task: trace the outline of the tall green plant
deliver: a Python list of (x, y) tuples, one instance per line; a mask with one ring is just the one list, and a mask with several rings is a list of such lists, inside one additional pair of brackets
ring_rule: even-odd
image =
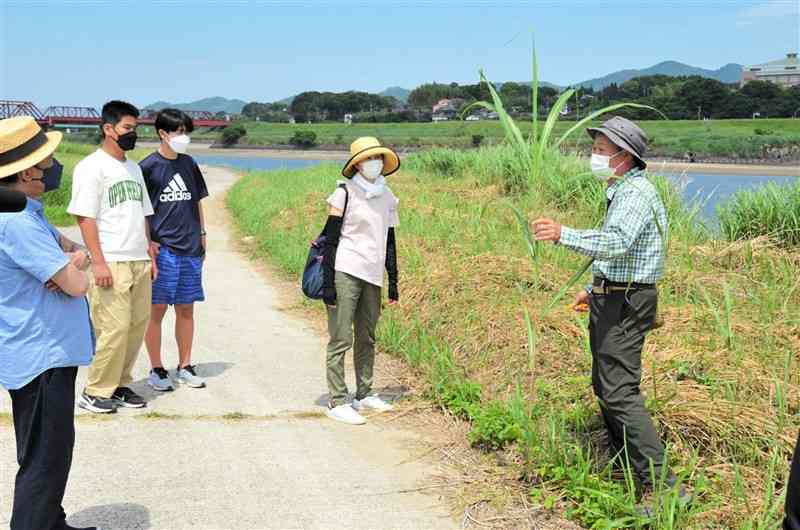
[(462, 117), (476, 107), (481, 107), (497, 113), (508, 141), (512, 145), (529, 171), (529, 180), (527, 185), (541, 181), (544, 174), (544, 161), (546, 153), (550, 150), (556, 149), (573, 133), (601, 115), (621, 108), (630, 107), (652, 110), (665, 118), (667, 117), (657, 109), (647, 105), (627, 102), (614, 104), (595, 111), (578, 121), (571, 127), (556, 141), (550, 141), (555, 125), (562, 111), (572, 96), (577, 92), (573, 89), (568, 89), (562, 92), (550, 111), (540, 133), (538, 126), (538, 86), (539, 82), (538, 61), (534, 42), (533, 41), (532, 62), (533, 79), (531, 88), (532, 92), (532, 114), (531, 133), (526, 141), (519, 126), (506, 110), (501, 98), (494, 85), (488, 79), (483, 69), (479, 71), (480, 81), (487, 85), (492, 101), (478, 101), (467, 106), (462, 113)]

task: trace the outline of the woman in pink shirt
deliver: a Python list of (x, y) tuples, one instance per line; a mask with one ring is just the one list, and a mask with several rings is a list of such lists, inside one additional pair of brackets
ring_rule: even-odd
[[(390, 305), (399, 301), (395, 235), (395, 227), (399, 224), (397, 199), (385, 182), (385, 177), (397, 171), (400, 165), (398, 154), (371, 137), (361, 137), (351, 144), (351, 156), (341, 172), (347, 179), (328, 199), (329, 215), (324, 231), (326, 238), (323, 261), (324, 281), (324, 299), (327, 309), (330, 340), (327, 349), (327, 379), (330, 396), (327, 415), (332, 419), (355, 425), (364, 424), (367, 420), (358, 412), (365, 409), (388, 411), (393, 407), (371, 391), (375, 353), (375, 332), (381, 309), (381, 295), (385, 269), (388, 274), (388, 297)], [(354, 349), (354, 362), (357, 385), (355, 400), (347, 402), (348, 391), (344, 373), (344, 355), (352, 345)]]

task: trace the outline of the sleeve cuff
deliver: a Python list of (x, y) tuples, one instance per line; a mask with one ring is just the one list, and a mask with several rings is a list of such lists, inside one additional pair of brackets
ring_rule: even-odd
[(97, 219), (97, 212), (82, 211), (78, 209), (74, 208), (68, 208), (66, 212), (70, 215), (82, 217), (86, 218)]
[(562, 226), (561, 230), (561, 234), (558, 243), (565, 246), (574, 246), (579, 237), (579, 234), (577, 230), (564, 226)]

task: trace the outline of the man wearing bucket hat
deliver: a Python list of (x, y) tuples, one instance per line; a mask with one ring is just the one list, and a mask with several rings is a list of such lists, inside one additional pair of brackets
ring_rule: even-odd
[[(384, 412), (392, 407), (371, 391), (375, 351), (375, 332), (381, 309), (381, 293), (385, 269), (388, 274), (388, 297), (390, 304), (399, 301), (395, 230), (399, 223), (398, 200), (385, 183), (385, 177), (397, 171), (400, 165), (399, 157), (392, 149), (382, 146), (376, 138), (362, 136), (351, 144), (351, 156), (341, 172), (348, 179), (328, 198), (329, 216), (324, 230), (325, 240), (323, 263), (324, 288), (323, 297), (327, 308), (330, 339), (327, 350), (327, 379), (329, 392), (328, 417), (349, 424), (363, 424), (367, 420), (357, 412), (368, 408)], [(348, 393), (344, 372), (344, 354), (353, 346), (357, 387), (352, 405), (346, 402)]]
[[(613, 117), (599, 127), (586, 129), (593, 139), (591, 169), (598, 179), (607, 183), (607, 216), (600, 230), (578, 230), (564, 226), (550, 219), (538, 219), (532, 224), (536, 240), (551, 241), (593, 258), (593, 283), (576, 296), (575, 310), (590, 310), (590, 344), (593, 357), (592, 382), (608, 432), (612, 450), (624, 461), (628, 458), (642, 488), (651, 487), (663, 477), (670, 486), (677, 482), (668, 467), (664, 447), (645, 405), (640, 391), (641, 369), (641, 354), (646, 334), (656, 320), (657, 294), (656, 283), (663, 276), (668, 230), (668, 221), (665, 207), (655, 187), (645, 176), (647, 136), (636, 124), (622, 117)], [(689, 500), (681, 489), (682, 500)]]
[[(75, 435), (74, 420), (75, 380), (78, 366), (89, 365), (94, 352), (94, 338), (85, 294), (89, 283), (88, 276), (76, 267), (60, 246), (58, 232), (45, 220), (40, 198), (45, 189), (44, 174), (52, 162), (52, 155), (61, 140), (61, 132), (44, 133), (31, 117), (16, 117), (0, 121), (0, 188), (24, 193), (27, 197), (24, 211), (14, 214), (0, 213), (0, 384), (8, 390), (11, 398), (19, 468), (16, 478), (10, 530), (69, 530), (62, 504), (71, 462)], [(57, 286), (57, 293), (47, 286)]]

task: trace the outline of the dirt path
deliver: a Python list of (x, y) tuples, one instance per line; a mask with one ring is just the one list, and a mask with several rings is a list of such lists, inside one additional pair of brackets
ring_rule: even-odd
[[(134, 372), (136, 390), (149, 399), (148, 408), (138, 411), (122, 410), (116, 415), (99, 418), (79, 412), (75, 456), (64, 505), (74, 526), (102, 525), (105, 530), (144, 529), (381, 528), (456, 528), (443, 503), (424, 488), (428, 470), (418, 456), (417, 435), (374, 422), (360, 428), (338, 424), (325, 418), (324, 340), (304, 322), (281, 310), (277, 290), (264, 281), (263, 275), (237, 251), (223, 201), (224, 192), (237, 178), (230, 170), (204, 168), (212, 199), (206, 204), (209, 240), (205, 282), (207, 301), (197, 307), (196, 361), (199, 374), (207, 377), (208, 389), (194, 390), (181, 387), (175, 392), (155, 395), (144, 383), (150, 365), (143, 349)], [(0, 448), (0, 527), (8, 524), (16, 465), (8, 393), (0, 394)], [(171, 317), (165, 322), (164, 362), (173, 369), (178, 357), (170, 331), (174, 322)], [(84, 385), (86, 369), (79, 370), (78, 392)]]

